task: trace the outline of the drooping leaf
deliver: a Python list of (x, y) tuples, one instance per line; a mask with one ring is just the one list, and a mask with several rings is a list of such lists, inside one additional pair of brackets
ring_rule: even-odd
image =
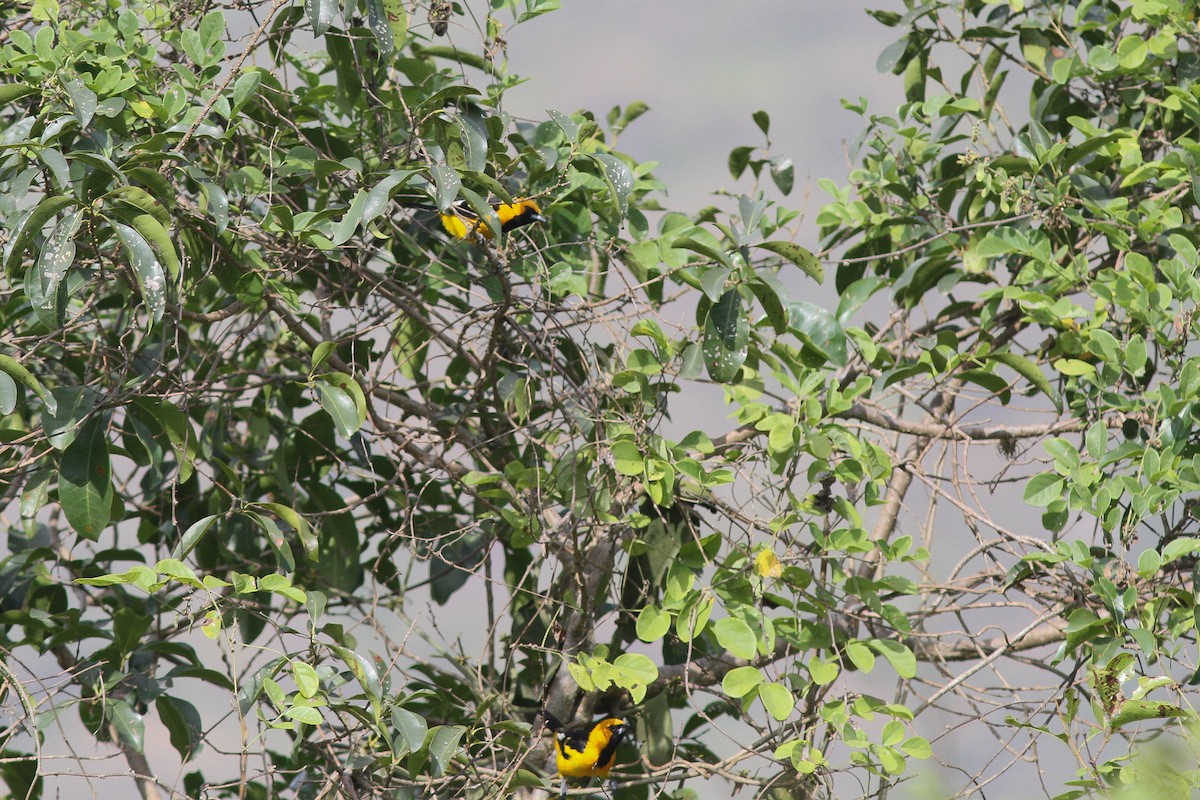
[(788, 241), (767, 241), (755, 245), (755, 247), (773, 252), (798, 267), (808, 275), (819, 283), (823, 282), (823, 269), (815, 255), (804, 247)]
[(147, 242), (152, 248), (158, 257), (159, 261), (166, 269), (172, 279), (178, 279), (181, 267), (180, 260), (170, 236), (170, 232), (155, 216), (148, 214), (141, 214), (133, 218), (130, 224)]
[(154, 322), (160, 321), (165, 309), (167, 284), (165, 274), (154, 252), (145, 238), (132, 227), (113, 220), (109, 220), (125, 250), (143, 300)]
[(38, 269), (40, 284), (39, 290), (43, 303), (53, 303), (59, 295), (58, 288), (75, 258), (76, 248), (74, 240), (83, 216), (83, 210), (79, 209), (65, 216), (55, 225), (45, 243), (38, 258)]
[(407, 752), (415, 752), (423, 746), (428, 732), (428, 726), (424, 718), (407, 709), (400, 707), (394, 707), (391, 714), (393, 724), (399, 732), (407, 747)]
[(735, 379), (746, 359), (748, 352), (750, 326), (737, 289), (733, 288), (726, 291), (709, 311), (704, 324), (703, 344), (706, 368), (711, 379), (721, 384)]
[(335, 14), (339, 6), (339, 0), (305, 0), (305, 12), (313, 29), (314, 36), (321, 37), (331, 25)]
[(48, 414), (56, 413), (58, 404), (51, 392), (47, 390), (25, 366), (10, 356), (0, 354), (0, 371), (16, 382), (24, 386), (35, 394), (42, 402)]
[(991, 353), (986, 360), (1000, 363), (1014, 370), (1059, 407), (1061, 402), (1054, 390), (1049, 380), (1038, 366), (1031, 361), (1015, 353), (1009, 352)]
[(15, 268), (27, 248), (31, 245), (34, 238), (41, 230), (45, 223), (62, 210), (74, 204), (73, 198), (61, 195), (52, 195), (44, 198), (34, 208), (19, 224), (13, 235), (5, 260), (5, 267), (9, 272)]
[(460, 749), (460, 742), (467, 729), (460, 725), (444, 725), (431, 728), (431, 739), (429, 745), (429, 753), (432, 764), (432, 777), (441, 777), (451, 766), (452, 760), (458, 753)]
[(439, 211), (446, 211), (458, 196), (461, 188), (461, 179), (458, 173), (451, 165), (444, 163), (434, 164), (431, 170), (435, 186), (435, 200)]
[(61, 82), (70, 99), (73, 112), (78, 122), (80, 129), (87, 129), (97, 109), (97, 94), (89, 89), (78, 75), (66, 74), (61, 77)]
[(621, 216), (626, 216), (629, 198), (632, 193), (634, 185), (634, 179), (633, 172), (625, 162), (613, 155), (606, 153), (598, 153), (590, 155), (601, 167), (605, 180), (608, 185), (612, 198)]
[(108, 705), (108, 716), (120, 740), (125, 744), (138, 752), (144, 752), (145, 723), (142, 714), (138, 713), (126, 699), (117, 699)]
[(107, 421), (103, 415), (96, 414), (84, 422), (74, 440), (62, 453), (59, 470), (59, 496), (65, 515), (76, 532), (82, 537), (94, 541), (108, 524), (114, 495), (106, 435)]
[(351, 377), (342, 373), (327, 373), (313, 378), (312, 385), (317, 392), (322, 407), (330, 416), (339, 435), (348, 440), (361, 427), (366, 418), (366, 403), (361, 388)]
[(163, 694), (156, 699), (155, 705), (160, 720), (167, 729), (172, 747), (177, 751), (184, 762), (191, 760), (198, 752), (201, 746), (204, 731), (201, 717), (195, 706), (188, 701), (170, 694)]

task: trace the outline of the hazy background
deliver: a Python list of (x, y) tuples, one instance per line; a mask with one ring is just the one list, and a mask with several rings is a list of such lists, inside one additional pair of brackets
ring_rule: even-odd
[[(639, 161), (658, 161), (655, 175), (669, 187), (664, 206), (690, 213), (714, 201), (713, 191), (748, 191), (750, 179), (733, 180), (726, 166), (730, 150), (740, 145), (763, 146), (765, 139), (750, 117), (754, 111), (765, 110), (771, 117), (771, 153), (793, 159), (797, 183), (791, 195), (783, 199), (768, 179), (762, 183), (769, 196), (804, 211), (809, 223), (801, 227), (800, 243), (817, 250), (812, 219), (827, 198), (815, 183), (825, 177), (842, 184), (850, 167), (849, 146), (865, 125), (859, 116), (842, 108), (840, 99), (865, 97), (872, 112), (891, 115), (902, 101), (901, 79), (875, 71), (876, 56), (899, 35), (877, 23), (864, 12), (867, 5), (850, 0), (566, 0), (562, 9), (505, 31), (509, 70), (529, 80), (505, 95), (504, 111), (541, 122), (547, 110), (592, 110), (601, 121), (611, 107), (644, 100), (651, 109), (622, 134), (618, 147)], [(156, 716), (147, 715), (147, 753), (164, 781), (175, 782), (196, 765), (180, 765)], [(134, 797), (133, 781), (107, 780), (82, 786), (64, 774), (48, 782), (48, 796)], [(478, 596), (463, 590), (445, 607), (427, 606), (426, 613), (446, 624), (461, 624), (467, 637), (477, 622)], [(450, 42), (474, 54), (482, 48), (476, 28), (457, 19), (449, 31)], [(238, 742), (237, 725), (227, 709), (204, 709), (206, 723), (212, 725), (211, 714), (223, 714), (211, 741)], [(688, 783), (706, 800), (728, 796), (725, 783), (694, 780)], [(94, 770), (109, 776), (121, 765), (110, 748), (100, 748)], [(54, 732), (57, 746), (72, 739), (79, 720), (69, 713)], [(896, 797), (943, 797), (947, 794), (921, 783), (906, 786)], [(222, 760), (210, 745), (196, 763), (203, 769)], [(76, 753), (68, 745), (51, 755), (77, 768)], [(482, 0), (463, 0), (463, 5), (480, 15), (486, 5)], [(900, 9), (901, 0), (877, 0), (870, 7)], [(1013, 797), (1012, 786), (1002, 786), (995, 797)], [(943, 755), (954, 752), (954, 742), (942, 741)], [(719, 405), (702, 413), (724, 416)], [(24, 670), (37, 675), (41, 666), (30, 664)]]
[[(877, 55), (899, 35), (868, 17), (861, 2), (838, 0), (762, 0), (758, 2), (719, 2), (715, 0), (566, 0), (562, 9), (506, 30), (510, 70), (530, 80), (506, 94), (505, 111), (544, 120), (545, 110), (593, 110), (601, 120), (611, 107), (642, 100), (652, 108), (622, 135), (618, 147), (640, 161), (659, 161), (656, 174), (670, 189), (665, 205), (687, 213), (710, 203), (713, 190), (747, 190), (749, 180), (733, 181), (727, 167), (729, 152), (738, 145), (762, 146), (765, 139), (750, 117), (761, 109), (771, 115), (771, 153), (794, 160), (797, 184), (787, 204), (804, 208), (811, 219), (827, 197), (815, 185), (824, 176), (841, 182), (848, 171), (847, 145), (863, 130), (862, 118), (840, 106), (840, 99), (866, 97), (873, 113), (892, 114), (903, 99), (900, 78), (875, 71)], [(458, 45), (468, 45), (466, 28), (450, 29)], [(902, 8), (899, 0), (878, 0), (871, 7)]]

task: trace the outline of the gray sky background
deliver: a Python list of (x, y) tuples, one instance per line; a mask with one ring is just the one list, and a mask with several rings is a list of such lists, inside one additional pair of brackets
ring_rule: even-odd
[[(762, 109), (771, 116), (772, 154), (790, 157), (796, 165), (796, 188), (786, 202), (805, 209), (810, 220), (826, 198), (815, 182), (825, 176), (841, 182), (848, 170), (847, 145), (864, 128), (861, 118), (841, 106), (840, 99), (866, 97), (873, 113), (892, 114), (903, 99), (900, 78), (875, 71), (876, 56), (898, 35), (867, 15), (861, 2), (837, 0), (762, 0), (758, 2), (730, 2), (719, 0), (566, 0), (562, 9), (507, 30), (510, 70), (530, 80), (506, 95), (505, 111), (543, 120), (546, 109), (570, 111), (588, 108), (602, 118), (611, 107), (642, 100), (652, 108), (623, 134), (618, 147), (641, 161), (659, 161), (656, 174), (670, 189), (665, 204), (687, 213), (710, 203), (713, 190), (746, 191), (749, 181), (733, 181), (726, 166), (729, 153), (736, 145), (763, 145), (763, 138), (750, 115)], [(871, 6), (896, 8), (899, 0), (876, 0)], [(461, 39), (465, 30), (451, 31)], [(813, 197), (804, 204), (806, 189)]]

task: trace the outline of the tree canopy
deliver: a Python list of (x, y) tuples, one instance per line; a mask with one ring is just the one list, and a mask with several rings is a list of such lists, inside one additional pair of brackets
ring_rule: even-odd
[[(886, 115), (849, 100), (865, 126), (848, 181), (822, 180), (815, 237), (801, 232), (791, 161), (765, 144), (734, 149), (728, 167), (752, 187), (691, 215), (667, 208), (655, 174), (614, 145), (645, 105), (517, 119), (505, 112), (507, 31), (557, 7), (555, 0), (249, 0), (187, 3), (21, 0), (0, 7), (0, 502), (8, 537), (0, 568), (3, 728), (0, 776), (12, 797), (92, 796), (495, 798), (555, 791), (553, 751), (538, 711), (576, 722), (620, 714), (637, 726), (618, 758), (619, 797), (990, 797), (993, 793), (1184, 798), (1200, 783), (1188, 687), (1197, 682), (1197, 491), (1200, 487), (1200, 351), (1195, 336), (1200, 264), (1200, 7), (1191, 0), (905, 0), (869, 14), (897, 33), (878, 65), (904, 83), (905, 104)], [(492, 203), (536, 200), (546, 220), (505, 232)], [(491, 235), (448, 236), (442, 213), (477, 214)], [(770, 117), (753, 116), (767, 143)]]

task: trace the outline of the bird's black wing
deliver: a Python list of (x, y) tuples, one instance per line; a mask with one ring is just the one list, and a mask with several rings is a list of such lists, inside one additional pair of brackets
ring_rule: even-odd
[(542, 715), (546, 721), (547, 727), (556, 734), (558, 741), (563, 748), (572, 750), (576, 752), (582, 752), (586, 747), (589, 733), (593, 726), (569, 728), (565, 728), (559, 720), (547, 711), (543, 711)]

